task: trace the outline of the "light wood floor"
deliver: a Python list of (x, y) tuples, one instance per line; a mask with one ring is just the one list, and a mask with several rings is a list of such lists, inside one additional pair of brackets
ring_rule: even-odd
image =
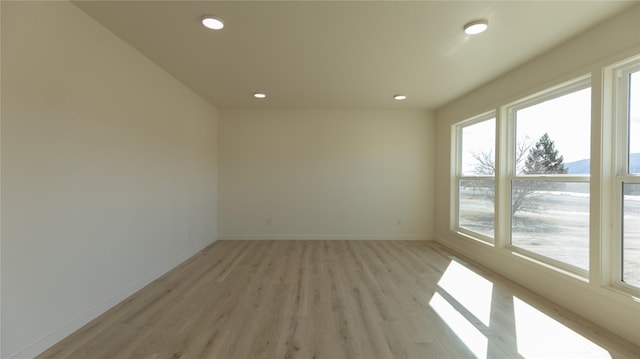
[(493, 273), (451, 257), (452, 253), (437, 243), (420, 241), (218, 241), (42, 354), (40, 358), (288, 358), (331, 359), (422, 358), (639, 358), (640, 348), (594, 325)]

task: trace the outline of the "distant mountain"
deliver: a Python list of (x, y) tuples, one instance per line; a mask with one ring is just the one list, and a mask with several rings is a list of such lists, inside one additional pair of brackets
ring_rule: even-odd
[(636, 173), (636, 174), (640, 173), (640, 153), (635, 153), (630, 155), (630, 172), (632, 173)]
[[(565, 163), (565, 167), (568, 168), (568, 174), (590, 174), (590, 159), (584, 159), (573, 162)], [(630, 156), (630, 172), (636, 174), (640, 173), (640, 153), (631, 153)]]
[(565, 163), (565, 166), (568, 170), (568, 174), (590, 174), (590, 159), (584, 159), (569, 163)]

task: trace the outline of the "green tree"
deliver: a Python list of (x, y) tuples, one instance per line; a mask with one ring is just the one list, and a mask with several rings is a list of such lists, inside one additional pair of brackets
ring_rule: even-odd
[(529, 153), (525, 162), (523, 170), (523, 174), (527, 175), (538, 174), (566, 174), (568, 170), (564, 165), (563, 157), (555, 147), (554, 141), (552, 141), (546, 132), (536, 143), (533, 147), (529, 149)]
[[(553, 140), (549, 137), (548, 133), (544, 133), (536, 143), (530, 148), (524, 165), (520, 173), (526, 175), (551, 174), (566, 174), (569, 170), (564, 166), (563, 157), (556, 148)], [(527, 209), (532, 203), (532, 199), (536, 197), (539, 184), (535, 182), (523, 181), (519, 181), (513, 184), (512, 191), (512, 204), (511, 211), (513, 216), (518, 211)], [(545, 183), (545, 189), (548, 189), (551, 183)]]

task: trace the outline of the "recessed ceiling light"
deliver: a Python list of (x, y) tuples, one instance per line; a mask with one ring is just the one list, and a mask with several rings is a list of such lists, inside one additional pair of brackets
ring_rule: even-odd
[(398, 101), (406, 100), (408, 96), (399, 94), (398, 95), (394, 95), (394, 97), (393, 98)]
[(266, 98), (266, 94), (265, 93), (261, 93), (257, 92), (259, 93), (255, 93), (254, 92), (253, 97), (258, 99), (262, 99)]
[(488, 21), (486, 20), (475, 20), (464, 25), (464, 32), (469, 35), (473, 35), (481, 33), (488, 29)]
[(210, 29), (217, 30), (224, 28), (224, 22), (219, 18), (212, 16), (207, 15), (207, 16), (202, 17), (201, 21), (204, 26)]

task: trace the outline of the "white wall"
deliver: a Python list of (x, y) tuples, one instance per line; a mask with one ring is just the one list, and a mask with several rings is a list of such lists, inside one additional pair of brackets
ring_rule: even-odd
[[(640, 303), (629, 297), (604, 288), (607, 279), (600, 276), (604, 266), (599, 259), (601, 250), (607, 250), (609, 241), (601, 234), (606, 232), (606, 228), (602, 228), (598, 218), (592, 218), (591, 233), (591, 250), (592, 254), (590, 284), (516, 257), (507, 248), (494, 248), (457, 236), (449, 230), (450, 217), (451, 129), (452, 124), (508, 103), (523, 96), (531, 94), (583, 74), (592, 73), (593, 114), (592, 137), (592, 167), (597, 174), (606, 161), (601, 159), (605, 144), (609, 141), (607, 133), (602, 131), (602, 67), (640, 52), (640, 6), (636, 6), (621, 14), (486, 85), (437, 110), (437, 128), (436, 207), (436, 239), (461, 251), (477, 261), (543, 295), (573, 311), (640, 345)], [(591, 197), (592, 208), (596, 210), (607, 204), (608, 199), (598, 196), (604, 184), (599, 176), (591, 176), (591, 190), (595, 195)]]
[[(219, 148), (220, 179), (219, 192), (219, 237), (231, 239), (431, 239), (433, 235), (434, 201), (434, 137), (435, 125), (431, 112), (411, 111), (276, 110), (243, 110), (229, 109), (220, 111)], [(272, 225), (266, 224), (269, 217)]]
[(2, 357), (32, 357), (216, 239), (217, 126), (216, 109), (186, 88), (68, 2), (2, 2), (2, 173), (1, 206)]

